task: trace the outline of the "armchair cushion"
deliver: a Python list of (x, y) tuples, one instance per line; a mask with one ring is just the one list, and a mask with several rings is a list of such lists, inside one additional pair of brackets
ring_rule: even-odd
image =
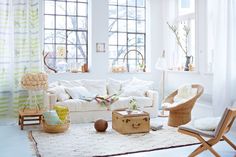
[(189, 99), (196, 95), (197, 94), (197, 90), (196, 88), (192, 88), (192, 86), (190, 85), (185, 85), (181, 87), (178, 89), (177, 95), (174, 97), (174, 101), (177, 102), (182, 99)]
[(221, 118), (222, 117), (204, 117), (206, 118), (201, 118), (194, 121), (194, 124), (193, 124), (195, 128), (206, 131), (214, 131), (217, 127)]

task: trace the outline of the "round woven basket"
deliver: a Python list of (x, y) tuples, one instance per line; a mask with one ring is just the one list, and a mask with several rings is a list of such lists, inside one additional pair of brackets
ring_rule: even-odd
[(46, 123), (44, 119), (42, 119), (42, 124), (41, 122), (43, 130), (48, 133), (61, 133), (66, 131), (67, 130), (68, 130), (70, 123), (70, 122), (68, 119), (66, 123), (57, 125), (50, 125)]

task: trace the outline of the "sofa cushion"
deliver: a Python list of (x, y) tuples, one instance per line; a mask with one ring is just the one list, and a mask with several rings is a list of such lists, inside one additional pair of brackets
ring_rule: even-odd
[(56, 86), (52, 88), (49, 88), (47, 91), (52, 94), (55, 94), (57, 98), (58, 101), (63, 101), (68, 99), (71, 97), (66, 93), (65, 88), (66, 87), (60, 86)]
[(127, 97), (132, 96), (141, 96), (139, 97), (145, 96), (146, 91), (149, 89), (147, 86), (141, 85), (129, 85), (122, 88), (121, 96)]
[[(108, 109), (104, 106), (102, 106), (99, 104), (94, 100), (90, 102), (84, 100), (78, 99), (70, 99), (63, 102), (59, 102), (56, 104), (61, 105), (68, 106), (69, 110), (73, 112), (74, 111), (104, 111)], [(152, 99), (151, 99), (147, 97), (120, 97), (119, 100), (114, 102), (111, 106), (111, 110), (113, 110), (123, 108), (127, 108), (130, 100), (133, 98), (136, 100), (139, 107), (148, 107), (152, 106)]]
[(60, 79), (59, 84), (66, 87), (71, 87), (82, 86), (82, 84), (81, 80), (71, 80), (69, 81), (65, 80), (61, 80)]
[(89, 98), (93, 97), (93, 98), (97, 95), (90, 93), (92, 92), (89, 92), (86, 88), (82, 86), (77, 86), (79, 87), (65, 88), (66, 92), (70, 95), (72, 99), (78, 99)]
[(85, 80), (81, 80), (82, 84), (88, 91), (92, 93), (100, 96), (104, 96), (107, 95), (106, 84), (106, 80), (91, 80), (83, 79)]
[(122, 86), (124, 86), (130, 82), (131, 80), (132, 79), (124, 80), (118, 80), (110, 78), (107, 80), (107, 87), (108, 95), (119, 94), (121, 91)]

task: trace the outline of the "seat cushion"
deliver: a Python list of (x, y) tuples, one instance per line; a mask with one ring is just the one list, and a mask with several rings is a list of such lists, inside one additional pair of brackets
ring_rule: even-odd
[[(89, 102), (90, 101), (87, 101), (79, 99), (70, 99), (63, 102), (57, 102), (57, 105), (61, 105), (68, 106), (69, 110), (72, 111), (103, 111), (107, 110), (107, 107), (103, 106), (99, 104), (94, 100)], [(112, 110), (124, 108), (128, 108), (129, 101), (133, 98), (136, 100), (139, 107), (148, 107), (152, 106), (152, 99), (147, 97), (120, 97), (119, 100), (115, 101), (111, 106), (110, 109)]]

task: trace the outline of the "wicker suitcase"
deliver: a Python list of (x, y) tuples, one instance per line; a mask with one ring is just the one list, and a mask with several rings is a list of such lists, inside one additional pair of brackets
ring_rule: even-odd
[(112, 114), (112, 128), (118, 132), (122, 134), (127, 134), (140, 133), (144, 133), (149, 132), (150, 128), (150, 117), (148, 113), (146, 112), (142, 112), (130, 113), (129, 115), (127, 111), (113, 111)]

